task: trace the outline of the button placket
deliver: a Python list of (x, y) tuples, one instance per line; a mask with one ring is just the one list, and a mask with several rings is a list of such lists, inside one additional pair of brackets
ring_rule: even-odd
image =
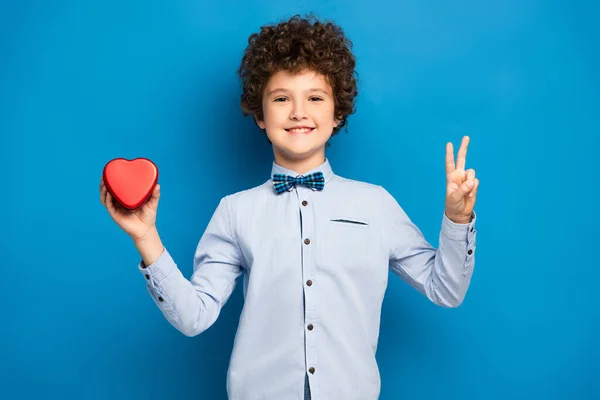
[(467, 232), (467, 243), (468, 249), (467, 253), (470, 257), (473, 254), (475, 246), (475, 235), (474, 226), (470, 226), (468, 234)]
[(315, 251), (314, 244), (312, 239), (314, 234), (314, 214), (311, 205), (310, 197), (312, 193), (311, 189), (302, 187), (298, 187), (299, 208), (302, 215), (302, 252), (304, 284), (305, 308), (305, 358), (309, 373), (314, 375), (317, 365), (316, 338), (316, 316), (315, 283), (313, 274), (314, 272), (314, 261)]
[(473, 257), (475, 245), (475, 232), (474, 225), (472, 225), (468, 228), (467, 235), (467, 255), (464, 262), (462, 274), (463, 276), (467, 276), (470, 269), (473, 263)]

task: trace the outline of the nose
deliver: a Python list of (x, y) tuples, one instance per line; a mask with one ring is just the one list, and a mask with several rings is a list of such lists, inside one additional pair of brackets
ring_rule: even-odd
[(294, 104), (290, 113), (290, 119), (293, 120), (298, 121), (304, 119), (306, 119), (306, 116), (304, 108), (302, 102), (294, 102)]

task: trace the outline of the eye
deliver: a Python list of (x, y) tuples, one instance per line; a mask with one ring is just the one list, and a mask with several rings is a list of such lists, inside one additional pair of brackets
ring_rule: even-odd
[(314, 101), (322, 101), (323, 99), (319, 97), (315, 96), (313, 96), (309, 98), (309, 100)]
[(277, 102), (281, 102), (287, 100), (287, 98), (283, 97), (280, 97), (276, 98), (272, 101)]

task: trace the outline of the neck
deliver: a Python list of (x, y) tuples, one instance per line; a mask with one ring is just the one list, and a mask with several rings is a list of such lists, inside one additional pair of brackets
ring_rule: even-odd
[(300, 175), (302, 175), (307, 172), (321, 165), (325, 162), (325, 155), (323, 150), (322, 152), (318, 152), (308, 157), (299, 159), (291, 159), (284, 156), (275, 152), (275, 163), (284, 168), (291, 170)]

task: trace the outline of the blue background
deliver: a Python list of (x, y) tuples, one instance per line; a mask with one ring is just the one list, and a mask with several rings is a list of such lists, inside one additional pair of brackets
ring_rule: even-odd
[(160, 167), (161, 199), (157, 223), (161, 237), (186, 277), (191, 276), (193, 252), (221, 196), (264, 183), (270, 173), (272, 150), (250, 118), (244, 118), (239, 109), (240, 86), (235, 74), (248, 36), (264, 24), (307, 11), (339, 22), (354, 43), (360, 87), (356, 113), (349, 119), (349, 129), (333, 139), (328, 155), (337, 174), (382, 185), (394, 195), (433, 245), (437, 245), (443, 207), (445, 142), (452, 141), (456, 149), (463, 135), (471, 135), (467, 162), (481, 180), (478, 198), (478, 248), (472, 285), (461, 308), (448, 310), (437, 307), (392, 274), (384, 301), (378, 357), (382, 380), (381, 399), (549, 399), (600, 398), (600, 319), (598, 293), (598, 166), (600, 103), (598, 3), (525, 1), (305, 1), (283, 2), (117, 1), (65, 1), (0, 3), (0, 301), (3, 312), (0, 334), (0, 397), (4, 399), (56, 398), (65, 399), (225, 399), (225, 377), (243, 297), (240, 282), (216, 323), (200, 336), (188, 339), (168, 324), (152, 301), (136, 268), (139, 256), (128, 236), (117, 227), (99, 201), (98, 184), (104, 164), (114, 157), (149, 157)]

